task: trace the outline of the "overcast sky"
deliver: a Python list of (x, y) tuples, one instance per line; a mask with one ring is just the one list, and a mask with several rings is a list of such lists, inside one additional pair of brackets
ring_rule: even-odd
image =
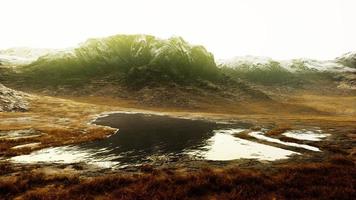
[(18, 46), (59, 48), (71, 47), (91, 37), (99, 37), (117, 34), (130, 34), (134, 33), (151, 34), (163, 38), (174, 36), (181, 36), (191, 43), (203, 45), (219, 59), (247, 55), (266, 56), (279, 59), (303, 57), (322, 59), (330, 59), (350, 51), (356, 51), (356, 0), (196, 0), (128, 0), (124, 1), (116, 0), (0, 0), (0, 48), (6, 48)]

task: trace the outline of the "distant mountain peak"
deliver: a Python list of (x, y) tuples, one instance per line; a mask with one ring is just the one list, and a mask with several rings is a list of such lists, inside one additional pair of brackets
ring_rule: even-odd
[(346, 53), (335, 59), (337, 62), (349, 67), (352, 68), (356, 69), (356, 52), (350, 52)]
[(54, 53), (59, 51), (58, 49), (40, 48), (17, 47), (16, 47), (12, 48), (6, 49), (0, 51), (0, 62), (4, 65), (21, 65), (28, 64), (36, 60), (40, 57), (45, 55), (48, 54)]
[(218, 63), (223, 66), (234, 68), (242, 68), (240, 67), (247, 68), (245, 67), (252, 68), (258, 68), (262, 69), (268, 67), (272, 63), (278, 63), (278, 65), (286, 70), (293, 72), (304, 70), (311, 70), (323, 72), (323, 71), (336, 72), (356, 72), (355, 66), (356, 64), (356, 54), (352, 53), (348, 53), (334, 60), (318, 60), (312, 59), (302, 58), (287, 60), (274, 60), (268, 57), (249, 56), (240, 56), (225, 60), (219, 60)]

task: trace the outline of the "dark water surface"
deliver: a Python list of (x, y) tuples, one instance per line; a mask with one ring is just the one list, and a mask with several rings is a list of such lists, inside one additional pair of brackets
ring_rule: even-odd
[[(199, 120), (183, 119), (157, 115), (137, 114), (116, 113), (108, 116), (97, 119), (94, 123), (100, 125), (108, 126), (119, 129), (117, 133), (106, 139), (80, 145), (81, 148), (96, 149), (106, 148), (105, 154), (110, 154), (121, 155), (115, 160), (121, 163), (140, 163), (146, 160), (151, 156), (161, 156), (159, 155), (169, 156), (172, 158), (180, 156), (186, 152), (201, 148), (205, 146), (208, 139), (214, 135), (214, 130), (221, 128), (228, 125), (218, 124), (214, 122)], [(239, 124), (246, 127), (248, 124)]]
[[(176, 118), (161, 115), (157, 115), (132, 113), (116, 113), (97, 119), (93, 124), (108, 126), (118, 129), (117, 133), (105, 139), (71, 146), (55, 147), (40, 150), (27, 155), (12, 157), (10, 161), (24, 163), (46, 162), (55, 163), (72, 163), (83, 162), (97, 165), (105, 167), (114, 167), (156, 162), (174, 162), (183, 159), (222, 160), (232, 160), (241, 158), (267, 160), (285, 159), (296, 152), (283, 149), (240, 138), (235, 136), (241, 132), (251, 127), (250, 124), (243, 123), (225, 124), (204, 120), (199, 120)], [(261, 137), (262, 132), (257, 132), (252, 136)]]

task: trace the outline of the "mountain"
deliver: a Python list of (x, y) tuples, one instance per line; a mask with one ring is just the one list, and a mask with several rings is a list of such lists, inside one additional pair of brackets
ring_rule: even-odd
[(337, 58), (336, 59), (337, 62), (344, 65), (354, 69), (356, 69), (356, 52), (349, 52), (345, 54), (344, 54), (341, 56)]
[(209, 104), (216, 101), (231, 102), (240, 99), (261, 99), (269, 101), (269, 97), (262, 92), (253, 88), (241, 81), (232, 79), (228, 76), (223, 74), (215, 62), (214, 56), (202, 46), (190, 44), (180, 37), (174, 37), (167, 39), (162, 39), (149, 35), (115, 35), (110, 37), (90, 39), (81, 44), (77, 48), (45, 55), (40, 57), (32, 63), (12, 68), (3, 68), (0, 72), (0, 81), (12, 88), (50, 95), (87, 96), (106, 96), (133, 100), (146, 105), (170, 105), (188, 107), (192, 108), (205, 102)]
[[(223, 72), (235, 78), (242, 79), (254, 84), (289, 86), (294, 87), (307, 87), (313, 84), (317, 84), (322, 87), (325, 84), (339, 84), (342, 82), (349, 84), (354, 84), (350, 79), (356, 71), (356, 69), (342, 63), (341, 63), (339, 59), (331, 60), (298, 59), (286, 60), (276, 60), (266, 57), (244, 56), (246, 57), (237, 57), (228, 60), (220, 61), (219, 65)], [(349, 88), (355, 87), (353, 86)]]
[(215, 62), (213, 55), (202, 46), (192, 45), (180, 37), (174, 37), (167, 39), (162, 39), (149, 35), (115, 35), (110, 37), (89, 39), (77, 48), (63, 51), (43, 49), (31, 50), (25, 48), (11, 49), (0, 52), (4, 55), (13, 56), (20, 56), (27, 59), (39, 58), (29, 64), (17, 69), (25, 82), (42, 85), (55, 86), (65, 85), (70, 86), (84, 85), (96, 80), (119, 83), (124, 85), (141, 87), (146, 85), (166, 83), (189, 84), (199, 81), (221, 81), (226, 76), (255, 83), (300, 85), (304, 82), (322, 79), (333, 79), (336, 74), (352, 73), (356, 71), (354, 67), (355, 54), (349, 53), (333, 60), (326, 60), (322, 61), (310, 59), (275, 60), (265, 57), (246, 56)]
[(206, 80), (215, 80), (219, 78), (219, 71), (214, 60), (214, 56), (202, 46), (191, 45), (180, 37), (175, 37), (168, 39), (161, 39), (148, 35), (117, 35), (109, 37), (93, 39), (89, 39), (78, 47), (70, 51), (63, 52), (45, 55), (28, 65), (23, 67), (23, 72), (26, 77), (31, 78), (34, 82), (58, 85), (63, 84), (70, 84), (85, 83), (90, 80), (100, 77), (109, 77), (109, 79), (129, 85), (141, 85), (154, 82), (165, 82), (188, 83), (199, 79)]
[(53, 52), (43, 55), (29, 64), (11, 68), (0, 68), (0, 81), (12, 88), (50, 95), (87, 96), (113, 97), (137, 101), (146, 105), (156, 104), (162, 106), (164, 104), (177, 106), (192, 107), (203, 104), (246, 102), (261, 100), (267, 102), (283, 98), (283, 93), (288, 94), (294, 91), (306, 91), (314, 93), (343, 93), (346, 88), (350, 93), (355, 87), (355, 73), (356, 69), (342, 63), (340, 59), (321, 61), (310, 59), (274, 60), (270, 58), (249, 56), (216, 62), (213, 55), (202, 46), (190, 44), (180, 37), (174, 37), (167, 39), (162, 39), (149, 35), (116, 35), (108, 37), (89, 39), (76, 48)]
[(17, 47), (15, 48), (11, 48), (3, 50), (0, 50), (0, 64), (3, 65), (24, 65), (29, 64), (34, 61), (38, 59), (38, 58), (47, 54), (51, 54), (60, 51), (56, 49), (35, 48), (20, 47)]
[[(277, 63), (282, 68), (290, 72), (314, 71), (323, 72), (356, 72), (356, 54), (349, 53), (342, 56), (333, 60), (320, 60), (300, 58), (301, 59), (281, 60), (274, 60), (271, 58), (266, 57), (248, 56), (236, 57), (232, 59), (218, 61), (220, 65), (225, 66), (232, 68), (246, 68), (246, 66), (250, 66), (247, 68), (250, 70), (257, 69), (262, 69), (268, 68), (269, 64), (273, 63)], [(351, 65), (354, 64), (355, 66)]]

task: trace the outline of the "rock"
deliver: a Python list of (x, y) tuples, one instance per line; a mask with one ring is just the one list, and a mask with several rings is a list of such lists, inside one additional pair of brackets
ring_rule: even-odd
[(351, 68), (356, 68), (356, 52), (349, 52), (345, 54), (344, 54), (341, 56), (337, 58), (336, 57), (336, 61), (342, 64)]
[(21, 111), (19, 112), (27, 111), (28, 107), (28, 103), (25, 99), (26, 94), (21, 92), (10, 89), (1, 84), (0, 85), (0, 112), (8, 112)]

